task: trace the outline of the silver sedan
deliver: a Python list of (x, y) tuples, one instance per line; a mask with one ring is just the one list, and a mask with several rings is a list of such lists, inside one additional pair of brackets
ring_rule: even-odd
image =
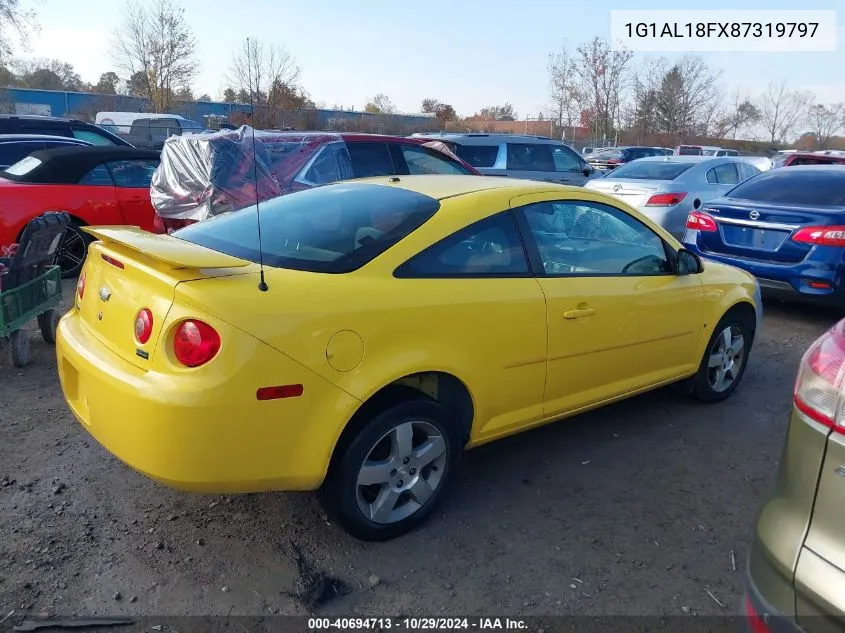
[(680, 240), (684, 233), (688, 214), (709, 200), (722, 196), (738, 184), (761, 172), (755, 165), (736, 157), (679, 156), (648, 157), (639, 159), (618, 167), (606, 176), (592, 179), (584, 187), (613, 195), (655, 221)]

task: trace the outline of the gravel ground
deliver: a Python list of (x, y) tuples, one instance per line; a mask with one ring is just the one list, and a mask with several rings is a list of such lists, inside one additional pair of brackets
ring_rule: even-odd
[(661, 391), (470, 451), (443, 507), (422, 529), (390, 543), (358, 543), (328, 522), (312, 494), (269, 494), (228, 497), (192, 495), (165, 489), (123, 466), (91, 440), (65, 409), (57, 379), (54, 353), (33, 330), (33, 363), (22, 371), (12, 367), (4, 354), (0, 360), (0, 604), (0, 619), (14, 610), (10, 623), (25, 615), (254, 615), (311, 613), (307, 598), (316, 582), (330, 587), (331, 599), (314, 608), (317, 614), (508, 614), (661, 615), (736, 613), (740, 606), (742, 573), (759, 503), (772, 481), (785, 432), (796, 366), (807, 345), (839, 318), (832, 311), (770, 303), (743, 385), (728, 402), (707, 406)]

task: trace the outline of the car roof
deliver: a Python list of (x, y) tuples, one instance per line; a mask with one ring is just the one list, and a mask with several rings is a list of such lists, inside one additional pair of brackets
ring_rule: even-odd
[(482, 191), (507, 188), (512, 189), (516, 193), (523, 189), (533, 193), (539, 190), (584, 190), (580, 187), (571, 187), (547, 182), (490, 176), (440, 175), (404, 175), (395, 176), (364, 178), (344, 181), (344, 184), (384, 184), (422, 194), (440, 200)]
[(92, 146), (58, 148), (33, 152), (30, 156), (41, 161), (41, 164), (20, 176), (10, 174), (4, 171), (0, 172), (1, 177), (10, 181), (37, 184), (75, 184), (93, 168), (105, 161), (114, 160), (131, 160), (135, 159), (160, 160), (160, 151), (119, 146)]
[(86, 145), (93, 145), (92, 143), (72, 137), (56, 135), (40, 134), (0, 134), (0, 142), (38, 141), (43, 140), (60, 141), (73, 144)]
[(527, 144), (542, 144), (565, 145), (561, 141), (547, 137), (532, 135), (508, 134), (484, 133), (433, 133), (431, 134), (425, 134), (415, 135), (411, 138), (430, 140), (443, 140), (468, 145), (483, 145), (500, 144), (504, 142), (515, 142)]
[(766, 173), (774, 173), (779, 174), (788, 173), (798, 173), (812, 171), (824, 172), (845, 173), (845, 164), (839, 163), (838, 164), (814, 165), (798, 165), (790, 166), (787, 168), (781, 168), (772, 170)]
[(32, 121), (63, 122), (72, 122), (84, 123), (76, 119), (39, 115), (28, 115), (6, 114), (0, 114), (0, 119), (8, 120), (12, 120), (16, 119)]

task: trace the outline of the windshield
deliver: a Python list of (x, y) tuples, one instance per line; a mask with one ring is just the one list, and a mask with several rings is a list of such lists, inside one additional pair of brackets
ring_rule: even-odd
[(42, 161), (32, 156), (27, 156), (21, 160), (6, 169), (5, 173), (15, 176), (23, 176), (42, 164)]
[(657, 180), (672, 181), (695, 165), (693, 163), (669, 162), (655, 161), (645, 161), (640, 160), (630, 162), (615, 169), (612, 173), (612, 179), (621, 178), (651, 180)]
[[(411, 233), (434, 215), (441, 205), (435, 198), (407, 190), (383, 185), (343, 183), (325, 186), (277, 197), (261, 204), (259, 210), (264, 264), (276, 267), (327, 273), (346, 273), (359, 268)], [(173, 236), (229, 255), (257, 263), (259, 258), (256, 206), (239, 211), (223, 214), (176, 231)]]
[(764, 172), (737, 186), (727, 194), (729, 198), (798, 206), (845, 206), (845, 169), (806, 169), (798, 167)]

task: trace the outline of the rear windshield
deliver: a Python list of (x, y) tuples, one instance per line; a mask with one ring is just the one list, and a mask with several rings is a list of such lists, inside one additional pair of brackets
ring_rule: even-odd
[(681, 146), (678, 150), (678, 155), (702, 155), (702, 151), (700, 147), (685, 146)]
[(694, 163), (668, 162), (656, 161), (633, 161), (615, 169), (612, 174), (612, 178), (625, 178), (636, 179), (669, 181), (673, 180), (694, 166)]
[(489, 168), (494, 166), (498, 155), (499, 149), (499, 145), (491, 145), (487, 146), (479, 145), (468, 145), (456, 144), (455, 152), (459, 158), (474, 167)]
[(785, 168), (762, 173), (736, 187), (726, 195), (731, 198), (781, 204), (803, 206), (845, 206), (845, 169), (817, 169)]
[[(414, 192), (384, 185), (342, 183), (324, 186), (281, 196), (261, 203), (258, 212), (260, 216), (263, 258), (265, 264), (275, 267), (326, 273), (346, 273), (363, 266), (415, 230), (434, 215), (440, 205), (436, 199)], [(229, 255), (257, 263), (260, 259), (256, 210), (254, 206), (194, 224), (174, 232), (173, 236)]]

